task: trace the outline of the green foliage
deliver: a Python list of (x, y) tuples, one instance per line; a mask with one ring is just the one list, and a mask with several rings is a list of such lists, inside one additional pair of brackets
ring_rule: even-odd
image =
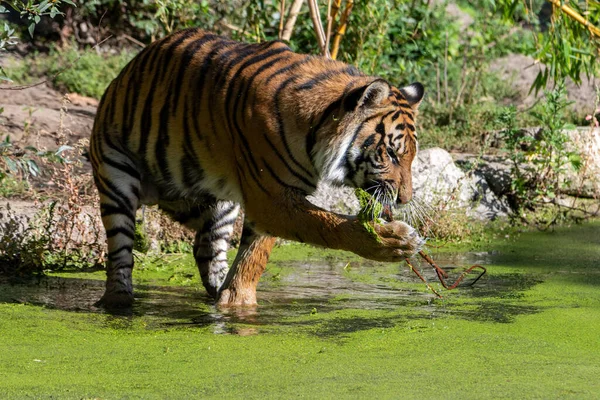
[(63, 153), (68, 150), (72, 150), (72, 147), (64, 145), (53, 151), (41, 151), (32, 146), (27, 146), (23, 149), (13, 145), (8, 135), (0, 144), (0, 195), (7, 197), (11, 195), (20, 194), (24, 192), (29, 186), (29, 178), (34, 177), (40, 177), (43, 172), (42, 169), (43, 162), (57, 163), (61, 164), (66, 162)]
[(134, 234), (134, 238), (133, 249), (144, 254), (148, 252), (150, 248), (150, 241), (144, 227), (143, 221), (136, 222), (136, 226)]
[(5, 207), (0, 207), (0, 275), (12, 277), (26, 277), (45, 274), (49, 269), (53, 271), (83, 269), (98, 266), (101, 257), (103, 244), (99, 242), (97, 233), (91, 241), (75, 240), (76, 231), (82, 229), (83, 225), (93, 227), (82, 222), (76, 208), (62, 206), (55, 201), (40, 210), (33, 218), (18, 215), (10, 209), (10, 203)]
[(134, 54), (125, 51), (112, 55), (80, 50), (74, 47), (70, 47), (62, 50), (52, 49), (48, 55), (40, 55), (24, 59), (23, 63), (10, 69), (9, 76), (14, 82), (29, 82), (36, 81), (45, 77), (54, 77), (53, 82), (55, 86), (62, 90), (100, 99), (106, 88), (128, 62), (133, 58)]
[(360, 205), (360, 209), (357, 215), (358, 220), (362, 223), (366, 230), (379, 241), (380, 241), (379, 237), (372, 224), (378, 223), (379, 217), (381, 216), (383, 209), (383, 205), (379, 202), (377, 198), (371, 195), (363, 189), (356, 188), (355, 193)]
[(193, 248), (189, 241), (177, 240), (170, 241), (166, 240), (161, 242), (161, 252), (168, 254), (193, 254)]
[[(535, 56), (537, 60), (548, 67), (539, 73), (532, 87), (536, 92), (545, 87), (551, 79), (555, 82), (563, 81), (567, 77), (580, 84), (582, 75), (592, 76), (600, 73), (600, 67), (598, 60), (600, 53), (600, 37), (594, 34), (589, 27), (570, 16), (554, 5), (549, 22), (543, 21), (544, 26), (541, 27), (544, 32), (537, 35)], [(512, 0), (490, 1), (498, 12), (511, 22), (524, 20), (538, 29), (540, 24), (537, 12), (540, 2), (530, 3), (526, 1)], [(574, 0), (566, 2), (560, 1), (576, 12), (592, 25), (597, 25), (600, 20), (600, 1)], [(534, 4), (538, 7), (534, 9)]]
[(581, 159), (578, 153), (568, 147), (569, 136), (563, 131), (571, 127), (565, 122), (563, 114), (569, 103), (565, 98), (565, 92), (564, 84), (560, 83), (554, 90), (545, 92), (546, 98), (539, 111), (532, 114), (543, 127), (536, 136), (524, 134), (516, 125), (516, 111), (514, 107), (504, 108), (498, 118), (498, 122), (505, 127), (502, 132), (506, 150), (512, 163), (511, 171), (513, 176), (513, 180), (511, 185), (513, 202), (519, 216), (524, 218), (528, 215), (525, 211), (532, 211), (544, 204), (556, 204), (555, 200), (560, 193), (565, 183), (565, 174), (569, 168), (577, 170), (581, 167)]
[(0, 6), (0, 13), (4, 13), (8, 11), (7, 6), (18, 12), (22, 18), (26, 18), (28, 21), (28, 31), (31, 37), (33, 37), (35, 26), (40, 22), (42, 17), (46, 15), (53, 19), (57, 16), (63, 14), (59, 9), (64, 4), (75, 6), (72, 0), (43, 0), (37, 4), (35, 0), (4, 0)]

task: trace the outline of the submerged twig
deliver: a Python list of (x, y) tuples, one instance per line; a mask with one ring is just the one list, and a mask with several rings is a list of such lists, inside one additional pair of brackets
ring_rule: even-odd
[[(452, 285), (448, 285), (446, 281), (448, 274), (436, 264), (432, 258), (422, 251), (421, 250), (418, 254), (433, 267), (441, 284), (445, 289), (450, 290), (455, 289), (465, 277), (472, 271), (479, 268), (482, 272), (468, 285), (470, 286), (474, 285), (486, 272), (486, 268), (477, 264), (470, 267), (463, 272)], [(438, 292), (434, 290), (424, 278), (413, 266), (407, 257), (405, 261), (413, 272), (417, 275), (438, 298), (443, 298)]]

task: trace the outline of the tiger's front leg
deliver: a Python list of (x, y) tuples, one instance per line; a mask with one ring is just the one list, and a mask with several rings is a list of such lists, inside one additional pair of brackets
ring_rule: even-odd
[(418, 252), (425, 242), (415, 229), (403, 222), (395, 221), (384, 224), (376, 224), (374, 228), (376, 235), (366, 228), (356, 217), (342, 215), (324, 210), (312, 204), (300, 193), (289, 191), (283, 191), (277, 195), (271, 194), (270, 198), (258, 198), (253, 202), (246, 204), (246, 214), (256, 225), (256, 229), (269, 235), (334, 249), (340, 249), (350, 251), (368, 259), (391, 262), (400, 261)]
[(219, 293), (217, 304), (222, 307), (241, 306), (253, 306), (257, 304), (256, 295), (256, 289), (260, 278), (265, 269), (269, 256), (275, 242), (276, 238), (270, 236), (262, 235), (256, 232), (245, 222), (240, 245), (236, 258)]

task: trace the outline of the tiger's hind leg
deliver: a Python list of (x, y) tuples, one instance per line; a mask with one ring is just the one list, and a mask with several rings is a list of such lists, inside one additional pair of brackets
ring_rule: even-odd
[(249, 306), (254, 306), (257, 304), (256, 297), (256, 289), (260, 278), (265, 269), (270, 254), (276, 240), (275, 237), (267, 236), (257, 233), (245, 221), (240, 245), (236, 257), (219, 294), (218, 305), (224, 307)]
[(239, 211), (239, 205), (232, 202), (221, 201), (209, 210), (208, 216), (202, 228), (198, 230), (195, 238), (194, 249), (194, 255), (200, 274), (203, 284), (209, 294), (215, 299), (219, 289), (225, 280), (229, 269), (227, 258), (227, 252), (234, 227)]
[[(109, 308), (130, 307), (134, 299), (132, 281), (133, 257), (133, 247), (135, 227), (135, 215), (140, 199), (140, 175), (136, 166), (130, 159), (113, 144), (109, 146), (96, 141), (92, 146), (91, 151), (94, 179), (99, 193), (101, 217), (106, 231), (108, 250), (107, 256), (106, 271), (107, 276), (105, 293), (95, 305)], [(102, 152), (98, 151), (102, 145)]]
[(193, 252), (203, 284), (209, 294), (215, 298), (227, 275), (229, 268), (227, 260), (227, 251), (229, 247), (229, 243), (239, 211), (239, 205), (233, 202), (212, 200), (207, 198), (202, 204), (188, 208), (184, 207), (175, 207), (170, 210), (161, 204), (161, 208), (165, 209), (175, 220), (196, 231)]

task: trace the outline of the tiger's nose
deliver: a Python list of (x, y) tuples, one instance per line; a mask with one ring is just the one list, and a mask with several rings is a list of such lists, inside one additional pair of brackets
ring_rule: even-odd
[(407, 204), (412, 198), (412, 191), (409, 192), (399, 193), (396, 201), (398, 205)]

